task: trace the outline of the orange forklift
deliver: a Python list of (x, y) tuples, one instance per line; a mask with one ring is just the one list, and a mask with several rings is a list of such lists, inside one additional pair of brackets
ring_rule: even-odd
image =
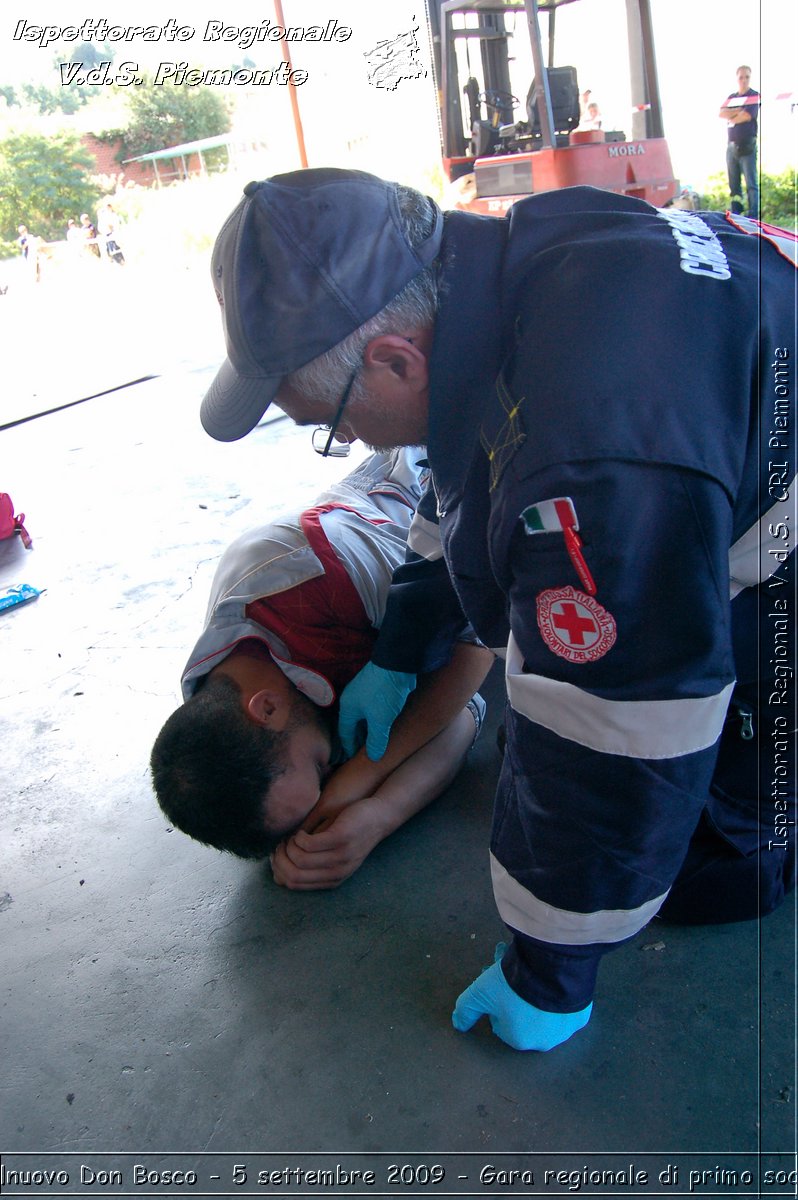
[[(624, 131), (580, 128), (580, 89), (575, 66), (555, 66), (554, 48), (557, 11), (567, 4), (602, 0), (426, 0), (434, 69), (439, 101), (440, 135), (444, 169), (456, 198), (453, 206), (488, 215), (501, 215), (521, 196), (584, 184), (639, 197), (661, 208), (673, 202), (679, 192), (664, 135), (656, 67), (649, 0), (625, 0), (632, 99), (631, 138)], [(513, 91), (510, 66), (523, 58), (512, 38), (527, 37), (534, 77), (522, 102)], [(548, 14), (548, 47), (545, 59), (540, 14)]]

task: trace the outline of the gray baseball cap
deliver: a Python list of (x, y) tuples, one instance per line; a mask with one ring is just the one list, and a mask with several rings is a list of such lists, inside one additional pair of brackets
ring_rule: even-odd
[(206, 432), (222, 442), (243, 438), (262, 418), (284, 377), (336, 345), (378, 312), (437, 257), (443, 232), (443, 215), (431, 199), (434, 230), (420, 246), (412, 247), (403, 231), (395, 185), (363, 172), (331, 169), (306, 169), (246, 185), (243, 198), (222, 227), (214, 247), (211, 266), (213, 283), (221, 308), (228, 355), (201, 404), (201, 421)]

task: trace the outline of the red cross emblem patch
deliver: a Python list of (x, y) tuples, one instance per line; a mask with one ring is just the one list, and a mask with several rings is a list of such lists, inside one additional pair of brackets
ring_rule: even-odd
[(605, 655), (615, 643), (617, 632), (616, 622), (610, 613), (592, 597), (569, 586), (546, 590), (537, 597), (537, 622), (544, 640), (549, 648), (557, 655), (575, 663), (591, 662)]

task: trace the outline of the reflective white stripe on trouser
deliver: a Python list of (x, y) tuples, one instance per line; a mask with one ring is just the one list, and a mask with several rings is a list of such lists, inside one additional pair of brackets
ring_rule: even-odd
[[(797, 475), (790, 485), (784, 489), (785, 499), (779, 501), (731, 547), (729, 554), (730, 580), (730, 599), (734, 599), (746, 587), (755, 586), (771, 577), (783, 564), (776, 557), (774, 552), (790, 554), (794, 548), (795, 498), (798, 481)], [(791, 531), (787, 543), (771, 534), (770, 527), (780, 524)], [(792, 517), (793, 525), (788, 524)]]
[(589, 913), (574, 912), (557, 908), (540, 900), (514, 879), (491, 853), (490, 858), (491, 873), (495, 900), (502, 920), (510, 927), (544, 942), (572, 945), (584, 945), (605, 942), (619, 942), (634, 935), (654, 917), (667, 896), (667, 892), (635, 909), (601, 910)]
[(411, 524), (407, 543), (409, 548), (421, 557), (429, 561), (434, 561), (443, 557), (443, 551), (439, 526), (416, 513)]
[(730, 684), (719, 693), (708, 697), (655, 701), (616, 701), (600, 698), (573, 685), (534, 674), (522, 674), (523, 658), (512, 632), (507, 647), (506, 678), (508, 699), (515, 711), (564, 738), (602, 753), (645, 759), (664, 759), (682, 756), (711, 747), (720, 735), (734, 684)]

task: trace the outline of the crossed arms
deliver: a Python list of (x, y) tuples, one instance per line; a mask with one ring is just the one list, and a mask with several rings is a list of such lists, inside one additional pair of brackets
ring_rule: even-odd
[(751, 122), (753, 118), (752, 114), (742, 105), (733, 105), (729, 106), (723, 105), (719, 111), (719, 117), (726, 120), (731, 124), (737, 124)]

